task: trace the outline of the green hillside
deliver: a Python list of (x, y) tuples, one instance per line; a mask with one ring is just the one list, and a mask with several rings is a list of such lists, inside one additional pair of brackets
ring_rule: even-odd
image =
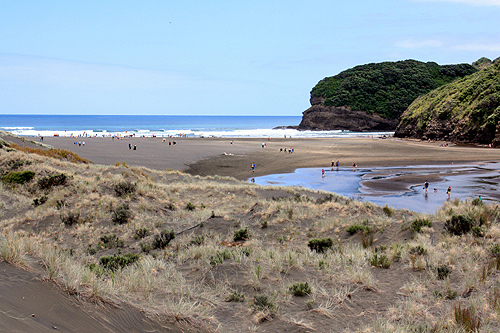
[(500, 119), (500, 62), (496, 62), (482, 70), (467, 77), (462, 78), (452, 83), (439, 88), (415, 100), (401, 118), (396, 135), (405, 136), (422, 137), (442, 139), (447, 136), (452, 140), (471, 142), (490, 143), (494, 137), (497, 124)]
[(425, 63), (414, 60), (404, 60), (406, 61), (375, 63), (357, 66), (342, 72), (337, 75), (323, 79), (312, 89), (311, 96), (325, 98), (324, 106), (349, 106), (352, 110), (356, 110), (379, 114), (386, 118), (393, 119), (398, 118), (417, 97), (461, 77), (472, 74), (478, 70), (469, 64), (447, 65), (441, 66), (432, 62)]

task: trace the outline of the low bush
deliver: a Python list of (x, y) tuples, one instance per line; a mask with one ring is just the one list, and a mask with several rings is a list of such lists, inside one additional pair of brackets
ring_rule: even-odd
[(169, 231), (170, 230), (163, 229), (160, 233), (155, 235), (152, 244), (152, 248), (155, 249), (164, 249), (175, 237), (175, 233), (173, 229)]
[(127, 204), (123, 204), (112, 210), (112, 219), (113, 223), (118, 224), (124, 224), (128, 223), (132, 216), (132, 214), (130, 211), (129, 205)]
[(330, 238), (323, 238), (321, 239), (316, 238), (309, 240), (308, 245), (311, 251), (315, 251), (318, 253), (323, 253), (329, 249), (332, 248), (333, 244), (333, 240)]
[(250, 234), (248, 228), (243, 228), (245, 229), (240, 229), (235, 231), (234, 233), (233, 240), (236, 241), (245, 241), (249, 239), (250, 238)]
[(221, 251), (217, 251), (215, 254), (210, 256), (209, 258), (209, 262), (211, 266), (215, 266), (219, 264), (222, 264), (226, 259), (230, 259), (232, 255), (230, 251), (226, 249), (226, 250)]
[(148, 235), (149, 234), (149, 230), (146, 228), (138, 228), (137, 230), (136, 228), (134, 235), (134, 239), (142, 239)]
[(434, 268), (436, 269), (434, 269), (437, 276), (437, 279), (442, 280), (446, 279), (451, 273), (452, 271), (451, 267), (445, 264), (443, 264), (441, 265)]
[(114, 185), (114, 189), (116, 196), (120, 197), (125, 196), (125, 195), (134, 193), (136, 190), (136, 184), (134, 184), (128, 181), (124, 181)]
[(196, 206), (190, 202), (189, 201), (186, 205), (186, 210), (193, 211), (196, 209)]
[(59, 173), (61, 174), (51, 175), (43, 178), (38, 181), (38, 185), (41, 189), (46, 190), (56, 186), (65, 185), (67, 180), (67, 176), (63, 173)]
[(391, 217), (393, 215), (394, 211), (392, 208), (386, 205), (383, 208), (383, 212), (389, 217)]
[(432, 226), (432, 222), (427, 219), (415, 219), (412, 223), (410, 227), (411, 231), (415, 233), (419, 233), (422, 231), (422, 227), (427, 227), (431, 228)]
[(276, 305), (269, 299), (267, 295), (255, 295), (254, 297), (253, 306), (259, 310), (266, 310), (272, 312), (276, 311)]
[(412, 255), (417, 255), (422, 256), (427, 254), (427, 250), (423, 247), (420, 245), (416, 245), (418, 246), (412, 247), (409, 250), (409, 254)]
[(244, 302), (245, 298), (244, 294), (236, 290), (233, 290), (225, 299), (226, 302)]
[(190, 245), (194, 245), (199, 246), (203, 244), (205, 240), (205, 236), (203, 235), (196, 235), (193, 240), (190, 241)]
[(482, 199), (478, 198), (474, 198), (476, 199), (473, 199), (471, 203), (472, 203), (473, 206), (482, 206), (483, 204), (483, 203)]
[(473, 226), (471, 229), (473, 236), (477, 238), (484, 237), (484, 231), (482, 227), (478, 226)]
[(137, 254), (128, 253), (124, 255), (105, 256), (101, 257), (99, 261), (100, 265), (105, 269), (112, 271), (117, 271), (115, 270), (121, 269), (137, 261), (141, 256)]
[(368, 261), (372, 266), (387, 269), (391, 267), (392, 261), (384, 254), (380, 255), (376, 253), (372, 255), (372, 257), (368, 259)]
[(123, 247), (124, 245), (124, 241), (116, 236), (115, 234), (110, 234), (112, 235), (105, 235), (101, 236), (98, 245), (98, 247), (112, 249), (110, 248), (119, 247)]
[(2, 178), (2, 182), (11, 183), (22, 184), (26, 183), (30, 181), (34, 178), (35, 174), (35, 172), (31, 171), (12, 171), (8, 173)]
[(458, 236), (463, 235), (471, 231), (476, 224), (475, 220), (471, 216), (462, 214), (460, 215), (454, 215), (449, 219), (445, 222), (444, 229), (451, 234)]
[(48, 197), (46, 196), (40, 196), (42, 197), (33, 199), (33, 206), (36, 207), (44, 204), (48, 199)]
[(73, 213), (75, 212), (69, 212), (66, 214), (61, 214), (60, 216), (61, 220), (65, 225), (70, 226), (79, 223), (80, 215), (80, 213), (79, 212)]
[(300, 282), (296, 282), (298, 283), (294, 283), (291, 287), (290, 285), (289, 290), (294, 296), (303, 296), (311, 294), (311, 288), (306, 281), (306, 283)]

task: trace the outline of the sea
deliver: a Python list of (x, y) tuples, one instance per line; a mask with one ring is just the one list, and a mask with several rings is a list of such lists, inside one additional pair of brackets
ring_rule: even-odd
[(295, 129), (285, 128), (289, 126), (296, 126), (301, 122), (302, 116), (190, 116), (168, 115), (28, 115), (0, 114), (0, 129), (22, 136), (100, 136), (125, 136), (130, 135), (150, 137), (152, 136), (163, 137), (183, 135), (189, 137), (247, 137), (251, 138), (260, 137), (292, 137), (296, 138), (317, 137), (352, 137), (392, 135), (392, 132), (376, 132), (326, 131), (299, 131)]

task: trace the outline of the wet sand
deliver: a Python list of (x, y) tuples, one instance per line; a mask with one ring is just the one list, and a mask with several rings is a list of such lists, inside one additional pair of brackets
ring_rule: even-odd
[[(43, 142), (55, 147), (70, 150), (97, 164), (111, 165), (121, 161), (133, 166), (142, 166), (159, 170), (179, 170), (192, 174), (205, 176), (209, 175), (230, 176), (242, 180), (263, 175), (292, 172), (297, 169), (310, 167), (329, 168), (332, 161), (340, 160), (340, 167), (349, 167), (354, 162), (360, 167), (427, 165), (500, 161), (500, 149), (453, 146), (440, 148), (440, 143), (390, 139), (350, 138), (302, 138), (298, 139), (278, 138), (265, 139), (253, 138), (174, 138), (162, 143), (162, 138), (126, 138), (122, 140), (113, 140), (109, 138), (80, 138), (46, 137)], [(413, 180), (409, 178), (403, 185), (387, 183), (383, 186), (404, 186)], [(280, 152), (280, 148), (288, 150), (294, 148), (294, 154)], [(85, 146), (73, 145), (78, 140), (85, 141)], [(129, 150), (128, 144), (137, 145), (137, 150)], [(256, 163), (255, 173), (251, 169), (251, 163)], [(176, 141), (176, 145), (169, 145), (168, 141)], [(264, 142), (268, 147), (260, 148)]]

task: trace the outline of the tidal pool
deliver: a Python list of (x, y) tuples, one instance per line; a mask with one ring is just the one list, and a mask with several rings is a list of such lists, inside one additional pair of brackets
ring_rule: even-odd
[[(457, 198), (461, 200), (480, 197), (484, 200), (500, 201), (500, 193), (496, 191), (500, 182), (500, 163), (489, 162), (464, 165), (451, 165), (392, 167), (358, 168), (324, 168), (325, 174), (323, 178), (321, 168), (310, 168), (298, 169), (293, 173), (268, 175), (254, 178), (255, 183), (261, 185), (290, 186), (299, 186), (317, 190), (322, 190), (332, 192), (361, 201), (369, 201), (381, 206), (386, 205), (396, 208), (401, 208), (422, 213), (434, 213), (448, 198), (446, 191), (448, 186), (452, 186), (451, 200)], [(436, 179), (430, 183), (428, 193), (423, 189), (423, 184), (429, 178)]]

